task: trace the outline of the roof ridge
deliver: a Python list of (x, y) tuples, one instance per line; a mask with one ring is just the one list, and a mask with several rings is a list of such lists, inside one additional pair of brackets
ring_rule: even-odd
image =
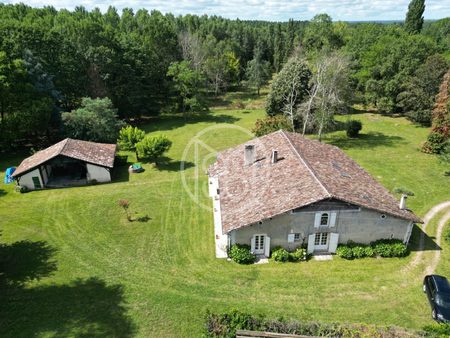
[(71, 139), (69, 138), (64, 139), (62, 142), (64, 142), (64, 143), (59, 152), (58, 151), (58, 155), (63, 154), (63, 152), (65, 149), (69, 140)]
[(280, 133), (283, 135), (299, 158), (314, 178), (319, 184), (328, 196), (331, 197), (333, 196), (326, 187), (324, 183), (318, 178), (316, 174), (307, 161), (298, 151), (296, 147), (293, 144), (291, 140), (288, 136), (284, 130), (280, 129)]

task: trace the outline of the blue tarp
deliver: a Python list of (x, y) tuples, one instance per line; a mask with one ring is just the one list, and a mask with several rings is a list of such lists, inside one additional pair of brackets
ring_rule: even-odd
[(15, 180), (14, 179), (11, 175), (13, 174), (16, 169), (15, 167), (10, 167), (9, 169), (8, 167), (5, 173), (4, 183), (7, 184), (11, 183)]

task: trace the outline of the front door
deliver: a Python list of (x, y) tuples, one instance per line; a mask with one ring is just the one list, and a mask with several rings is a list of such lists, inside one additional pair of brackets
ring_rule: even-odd
[(264, 249), (265, 247), (266, 236), (264, 235), (255, 235), (255, 248), (254, 253), (258, 255), (266, 253)]
[(321, 232), (323, 233), (317, 233), (315, 234), (314, 243), (314, 251), (324, 251), (328, 250), (328, 248), (329, 234), (327, 233)]

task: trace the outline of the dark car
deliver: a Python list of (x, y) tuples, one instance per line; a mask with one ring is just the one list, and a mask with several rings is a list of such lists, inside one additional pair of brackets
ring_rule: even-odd
[(424, 278), (423, 287), (423, 291), (426, 293), (432, 309), (432, 318), (439, 322), (450, 322), (450, 285), (448, 281), (445, 277), (438, 275), (428, 275)]

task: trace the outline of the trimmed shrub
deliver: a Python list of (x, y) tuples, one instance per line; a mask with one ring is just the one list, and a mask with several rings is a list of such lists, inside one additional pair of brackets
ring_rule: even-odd
[(359, 246), (359, 245), (354, 247), (350, 250), (352, 250), (352, 254), (354, 258), (361, 258), (366, 257), (366, 251), (364, 246)]
[(359, 132), (361, 131), (362, 127), (362, 122), (358, 120), (349, 120), (346, 124), (346, 132), (347, 136), (351, 138), (355, 138), (359, 136)]
[(424, 144), (423, 151), (427, 153), (440, 154), (445, 148), (447, 140), (445, 136), (437, 132), (432, 132), (428, 135), (426, 143)]
[(374, 255), (374, 251), (372, 247), (370, 246), (366, 246), (364, 249), (365, 253), (365, 257), (373, 257)]
[(370, 257), (378, 256), (383, 257), (403, 257), (409, 254), (407, 246), (397, 239), (383, 239), (371, 243), (370, 245), (360, 244), (350, 241), (345, 245), (339, 245), (335, 253), (340, 257), (347, 259)]
[(404, 257), (409, 253), (407, 248), (405, 244), (401, 240), (395, 239), (382, 239), (371, 243), (373, 250), (375, 255), (382, 257)]
[(145, 158), (154, 161), (164, 153), (170, 149), (172, 142), (166, 137), (162, 135), (156, 136), (145, 136), (141, 141), (136, 144), (136, 151), (139, 158)]
[(119, 133), (119, 137), (117, 141), (118, 146), (119, 145), (120, 150), (127, 150), (134, 151), (136, 148), (136, 144), (143, 140), (145, 136), (145, 132), (136, 127), (128, 126), (126, 126), (121, 129)]
[(234, 261), (240, 264), (251, 264), (255, 262), (256, 257), (255, 255), (251, 253), (250, 249), (251, 249), (249, 245), (246, 245), (236, 244), (231, 247), (229, 254), (230, 258)]
[(393, 192), (396, 193), (400, 194), (404, 194), (408, 196), (413, 196), (415, 195), (414, 192), (411, 191), (405, 188), (401, 187), (397, 187), (395, 188), (394, 188)]
[(353, 259), (353, 253), (352, 248), (346, 245), (340, 245), (337, 247), (336, 254), (340, 257), (346, 259)]
[(392, 257), (392, 248), (389, 244), (383, 243), (378, 243), (373, 245), (373, 248), (375, 255), (382, 257)]
[(289, 254), (289, 261), (294, 262), (302, 261), (306, 261), (308, 257), (307, 250), (303, 248), (297, 248), (296, 250), (290, 253)]
[(15, 188), (15, 190), (16, 192), (25, 193), (29, 192), (29, 190), (26, 186), (22, 186), (18, 185)]
[(405, 257), (408, 253), (408, 251), (407, 246), (402, 243), (395, 243), (391, 244), (391, 252), (392, 256), (390, 257)]
[(289, 260), (290, 256), (289, 252), (285, 249), (280, 247), (276, 248), (275, 247), (273, 251), (272, 252), (272, 257), (275, 261), (280, 262), (286, 262)]

